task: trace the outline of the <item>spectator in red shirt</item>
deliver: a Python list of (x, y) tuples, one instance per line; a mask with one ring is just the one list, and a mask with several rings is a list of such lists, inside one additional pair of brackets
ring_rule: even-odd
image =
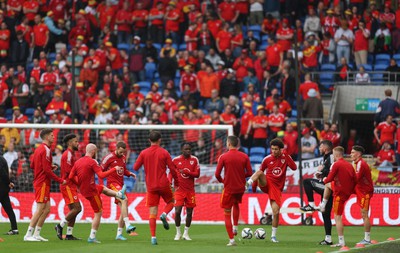
[(0, 63), (4, 63), (8, 60), (9, 56), (8, 52), (10, 47), (10, 31), (11, 30), (7, 29), (7, 26), (5, 22), (2, 22), (0, 26)]
[(276, 38), (278, 39), (277, 44), (279, 44), (280, 45), (283, 52), (284, 52), (288, 51), (291, 47), (292, 41), (294, 34), (293, 30), (289, 27), (289, 20), (286, 18), (285, 17), (282, 21), (282, 26), (279, 28), (278, 29), (276, 33)]
[(230, 0), (225, 0), (225, 1), (219, 4), (218, 6), (218, 10), (217, 12), (220, 19), (225, 22), (229, 23), (234, 24), (238, 18), (240, 13), (239, 12), (237, 8), (235, 3)]
[(318, 93), (319, 91), (318, 84), (312, 81), (311, 82), (311, 77), (310, 73), (306, 73), (304, 77), (305, 80), (304, 83), (301, 84), (299, 88), (299, 93), (301, 96), (303, 100), (307, 100), (309, 98), (308, 93), (308, 91), (311, 89), (315, 89)]
[(397, 129), (396, 125), (393, 121), (393, 116), (391, 115), (387, 115), (385, 121), (378, 124), (378, 125), (374, 130), (374, 135), (379, 145), (381, 145), (386, 142), (387, 142), (392, 145), (394, 145), (395, 134)]
[(321, 48), (318, 44), (317, 46), (312, 44), (307, 40), (304, 41), (303, 55), (302, 62), (302, 66), (305, 72), (312, 72), (317, 70), (318, 68), (318, 54), (321, 50)]
[(139, 1), (139, 2), (136, 3), (136, 7), (132, 14), (132, 19), (134, 30), (134, 34), (139, 36), (143, 41), (147, 41), (147, 30), (148, 10), (143, 9), (143, 3)]
[(382, 148), (378, 153), (377, 158), (377, 162), (376, 160), (377, 165), (379, 165), (378, 169), (382, 171), (392, 172), (392, 168), (394, 164), (396, 161), (395, 157), (395, 153), (390, 144), (387, 140), (386, 142), (383, 143)]
[(253, 137), (253, 146), (262, 147), (266, 147), (267, 134), (268, 122), (268, 118), (265, 114), (264, 111), (264, 107), (263, 105), (259, 105), (258, 107), (257, 105), (257, 115), (253, 118), (252, 123), (252, 129), (254, 130)]
[(31, 57), (35, 58), (39, 58), (40, 52), (45, 51), (45, 49), (49, 40), (49, 31), (46, 25), (42, 23), (42, 20), (40, 15), (36, 15), (35, 18), (35, 24), (36, 24), (33, 28), (33, 35), (32, 46), (30, 47), (34, 47), (33, 56)]
[(289, 155), (295, 160), (297, 159), (298, 149), (297, 138), (298, 140), (298, 135), (297, 131), (294, 131), (293, 125), (289, 123), (289, 124), (286, 125), (286, 131), (284, 132), (283, 139), (282, 139), (285, 145), (285, 149), (287, 154)]
[(281, 47), (281, 46), (276, 43), (276, 38), (272, 37), (268, 37), (268, 45), (270, 45), (266, 48), (267, 64), (267, 68), (272, 75), (273, 77), (277, 75), (279, 68), (279, 66), (281, 66), (283, 62), (283, 51)]
[(172, 1), (170, 1), (166, 9), (165, 20), (166, 18), (165, 27), (166, 37), (171, 38), (174, 44), (178, 44), (180, 40), (179, 39), (179, 33), (180, 13), (178, 9), (176, 7), (176, 3)]
[(233, 69), (236, 70), (236, 78), (238, 82), (242, 82), (244, 77), (246, 77), (248, 73), (248, 69), (251, 68), (255, 67), (254, 66), (252, 59), (249, 57), (248, 56), (248, 51), (247, 49), (243, 49), (241, 54), (235, 61), (233, 65)]
[(362, 65), (367, 64), (368, 49), (369, 45), (370, 32), (365, 26), (365, 22), (361, 20), (358, 23), (358, 29), (355, 33), (354, 48), (354, 55), (357, 67), (359, 67)]
[(158, 43), (161, 44), (164, 40), (164, 19), (165, 15), (163, 3), (159, 0), (156, 5), (156, 8), (151, 9), (148, 18), (151, 23), (150, 30), (150, 36), (154, 43)]
[(32, 26), (34, 25), (34, 20), (35, 16), (38, 12), (39, 8), (39, 4), (38, 1), (34, 0), (26, 0), (23, 4), (23, 12), (29, 21), (29, 25)]
[(228, 23), (224, 23), (222, 26), (222, 28), (218, 33), (215, 39), (216, 39), (216, 47), (218, 51), (220, 54), (224, 52), (225, 50), (229, 48), (230, 50), (231, 44), (232, 35), (229, 31), (229, 25)]
[(111, 70), (112, 68), (113, 72), (120, 73), (122, 70), (123, 65), (120, 53), (117, 48), (113, 47), (113, 44), (110, 42), (106, 42), (106, 55), (111, 64)]
[(122, 9), (117, 12), (116, 15), (115, 23), (117, 24), (118, 38), (118, 44), (125, 43), (130, 43), (131, 41), (131, 21), (132, 19), (130, 10), (129, 12), (130, 6), (128, 1), (124, 1)]
[(262, 33), (267, 34), (265, 35), (273, 36), (275, 33), (278, 27), (278, 21), (270, 14), (268, 14), (264, 20), (261, 26), (261, 29)]
[(334, 11), (331, 9), (329, 9), (325, 12), (328, 14), (322, 21), (322, 27), (324, 32), (326, 32), (330, 33), (331, 37), (333, 37), (336, 31), (340, 25), (340, 21), (338, 17), (334, 16)]
[(279, 107), (276, 105), (274, 105), (272, 109), (272, 113), (268, 116), (268, 124), (272, 137), (271, 135), (272, 138), (276, 137), (278, 132), (281, 131), (283, 126), (285, 122), (285, 117), (283, 114), (279, 113)]

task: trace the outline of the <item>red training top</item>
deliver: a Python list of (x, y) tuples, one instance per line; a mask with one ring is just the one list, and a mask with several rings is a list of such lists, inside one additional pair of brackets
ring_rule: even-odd
[[(194, 192), (194, 179), (199, 177), (200, 173), (200, 168), (198, 158), (194, 156), (190, 156), (189, 158), (186, 158), (182, 155), (179, 156), (174, 158), (173, 162), (176, 166), (179, 183), (179, 189), (176, 191), (190, 192)], [(182, 170), (184, 172), (179, 172)]]
[(64, 180), (57, 176), (52, 170), (52, 156), (51, 152), (50, 147), (43, 143), (35, 150), (33, 157), (31, 167), (34, 171), (34, 178), (33, 182), (35, 187), (40, 187), (44, 183), (50, 187), (51, 179), (60, 183)]
[(334, 191), (334, 196), (342, 196), (348, 198), (354, 191), (354, 187), (356, 183), (356, 175), (353, 166), (342, 158), (332, 164), (328, 177), (324, 179), (324, 185), (334, 180), (335, 184)]

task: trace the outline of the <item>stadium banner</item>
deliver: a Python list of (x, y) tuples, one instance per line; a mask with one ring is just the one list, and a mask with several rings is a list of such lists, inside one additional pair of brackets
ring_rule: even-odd
[[(400, 225), (400, 194), (375, 194), (371, 201), (371, 208), (370, 212), (371, 222), (374, 226), (396, 226)], [(206, 224), (222, 224), (224, 220), (223, 210), (220, 207), (220, 193), (209, 193), (205, 194), (197, 194), (196, 197), (197, 206), (194, 211), (194, 222)], [(266, 211), (271, 209), (269, 201), (266, 194), (249, 194), (245, 193), (243, 197), (241, 208), (240, 222), (246, 224), (259, 224), (259, 220), (264, 215)], [(10, 193), (11, 202), (13, 206), (16, 217), (19, 222), (29, 222), (36, 207), (35, 197), (33, 193)], [(127, 195), (129, 204), (128, 206), (130, 219), (135, 223), (146, 223), (149, 216), (148, 209), (145, 205), (145, 194), (139, 194), (131, 193)], [(54, 222), (64, 218), (68, 211), (64, 201), (60, 193), (51, 193), (51, 211), (46, 222)], [(356, 195), (352, 196), (345, 205), (344, 220), (344, 225), (363, 225), (359, 207), (356, 202)], [(119, 215), (119, 209), (114, 203), (114, 199), (102, 195), (103, 207), (103, 222), (110, 223), (117, 223)], [(299, 207), (300, 199), (298, 194), (283, 193), (282, 211), (295, 209)], [(82, 211), (77, 218), (77, 222), (91, 222), (93, 215), (89, 202), (81, 196)], [(282, 213), (280, 217), (280, 224), (285, 225), (301, 225), (301, 213)], [(322, 217), (320, 212), (316, 212), (312, 214), (315, 225), (322, 225)], [(5, 212), (1, 209), (0, 216), (0, 221), (7, 221)], [(174, 221), (174, 214), (173, 211), (169, 214), (170, 223)]]

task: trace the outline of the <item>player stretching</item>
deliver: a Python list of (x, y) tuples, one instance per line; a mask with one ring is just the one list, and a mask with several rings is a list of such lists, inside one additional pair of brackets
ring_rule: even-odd
[[(328, 140), (321, 141), (319, 149), (321, 154), (323, 154), (323, 164), (317, 168), (316, 177), (319, 179), (305, 179), (303, 182), (305, 192), (307, 196), (308, 201), (308, 205), (300, 208), (301, 210), (306, 212), (311, 211), (315, 211), (317, 207), (315, 206), (314, 201), (314, 191), (322, 196), (323, 196), (324, 192), (324, 185), (321, 178), (327, 177), (329, 173), (331, 165), (333, 162), (332, 147), (332, 142)], [(318, 244), (323, 245), (332, 245), (331, 231), (332, 231), (331, 213), (332, 205), (332, 197), (331, 195), (327, 198), (328, 200), (325, 208), (325, 212), (322, 214), (324, 222), (325, 234), (325, 239)]]
[(358, 243), (360, 244), (371, 244), (370, 233), (371, 227), (369, 215), (368, 215), (370, 200), (373, 196), (374, 188), (371, 176), (371, 171), (368, 165), (362, 158), (364, 152), (364, 148), (356, 145), (352, 147), (351, 154), (351, 158), (354, 164), (356, 171), (357, 183), (355, 187), (357, 198), (357, 202), (361, 209), (361, 213), (364, 221), (364, 239)]
[(116, 192), (102, 185), (95, 185), (95, 173), (101, 179), (106, 177), (118, 170), (122, 174), (122, 169), (114, 167), (106, 172), (103, 172), (101, 167), (95, 159), (97, 153), (97, 149), (96, 145), (89, 143), (86, 147), (86, 152), (85, 156), (76, 161), (69, 175), (69, 179), (73, 180), (76, 175), (78, 179), (80, 193), (89, 201), (94, 213), (91, 230), (88, 240), (89, 243), (101, 243), (96, 238), (96, 234), (99, 227), (102, 213), (102, 201), (100, 195), (102, 193), (108, 196), (118, 198), (122, 200), (126, 199), (125, 192), (125, 185), (120, 191)]
[[(353, 192), (356, 181), (356, 175), (353, 166), (348, 162), (343, 159), (344, 149), (340, 146), (333, 148), (334, 163), (331, 167), (331, 170), (327, 177), (323, 179), (324, 184), (326, 185), (334, 180), (333, 195), (333, 206), (335, 222), (338, 235), (339, 242), (331, 247), (341, 247), (345, 246), (344, 233), (344, 228), (342, 220), (342, 216), (344, 209), (345, 202), (346, 202)], [(324, 212), (325, 208), (326, 202), (320, 204), (321, 212)]]
[(62, 156), (61, 161), (61, 177), (68, 182), (64, 185), (60, 185), (60, 190), (65, 202), (68, 206), (69, 212), (61, 222), (55, 226), (57, 236), (60, 240), (64, 240), (62, 236), (64, 226), (67, 224), (67, 231), (66, 235), (65, 240), (82, 240), (79, 238), (77, 238), (72, 235), (73, 229), (77, 215), (81, 212), (81, 205), (78, 196), (77, 187), (75, 183), (68, 179), (69, 175), (76, 160), (75, 153), (78, 150), (79, 144), (76, 134), (69, 134), (64, 137), (63, 142), (67, 147)]
[[(239, 139), (235, 136), (228, 136), (227, 143), (228, 152), (221, 155), (218, 160), (215, 176), (219, 182), (224, 183), (224, 189), (222, 193), (220, 206), (224, 209), (225, 221), (225, 225), (229, 238), (229, 242), (226, 246), (237, 246), (234, 237), (237, 233), (239, 216), (240, 212), (239, 205), (242, 201), (242, 197), (245, 190), (246, 178), (252, 175), (252, 169), (249, 158), (245, 153), (238, 151), (239, 145)], [(221, 177), (222, 168), (224, 171), (224, 178)], [(233, 217), (233, 228), (232, 225), (232, 215)]]
[[(126, 150), (126, 144), (121, 141), (116, 144), (116, 150), (104, 157), (101, 164), (105, 172), (106, 171), (112, 168), (121, 168), (107, 177), (107, 187), (117, 192), (123, 188), (124, 182), (124, 175), (129, 177), (130, 176), (136, 178), (136, 175), (128, 170), (127, 171), (126, 164), (126, 156), (125, 158)], [(118, 225), (116, 240), (128, 240), (122, 236), (124, 225), (126, 226), (126, 232), (129, 234), (135, 231), (136, 227), (131, 225), (129, 221), (127, 199), (121, 200), (115, 199), (115, 203), (120, 207), (121, 213), (119, 218)]]
[(179, 184), (175, 166), (168, 151), (160, 147), (161, 139), (161, 133), (157, 131), (151, 131), (149, 135), (150, 147), (142, 151), (139, 156), (134, 165), (134, 170), (138, 171), (142, 165), (144, 165), (145, 177), (147, 190), (146, 197), (146, 204), (149, 208), (149, 223), (151, 235), (151, 245), (157, 245), (156, 232), (156, 219), (160, 196), (165, 201), (166, 205), (160, 217), (164, 227), (167, 231), (169, 229), (169, 225), (167, 221), (167, 215), (172, 209), (174, 205), (174, 200), (172, 191), (166, 172), (168, 166), (174, 180), (175, 187), (177, 188)]
[(34, 171), (34, 178), (33, 183), (35, 194), (35, 200), (37, 204), (36, 210), (32, 217), (26, 234), (24, 237), (24, 241), (47, 241), (49, 240), (44, 238), (40, 235), (41, 229), (50, 210), (50, 191), (51, 179), (63, 184), (67, 182), (53, 173), (53, 169), (57, 168), (57, 166), (52, 164), (52, 156), (50, 147), (54, 141), (54, 137), (53, 130), (49, 129), (45, 129), (40, 132), (40, 137), (44, 142), (35, 150), (31, 167)]
[(290, 156), (283, 152), (284, 144), (280, 139), (274, 139), (270, 141), (271, 154), (264, 158), (259, 171), (255, 172), (247, 182), (248, 184), (252, 184), (259, 185), (260, 189), (264, 192), (268, 194), (273, 214), (272, 226), (271, 241), (275, 243), (279, 242), (276, 237), (277, 230), (279, 222), (279, 217), (280, 209), (282, 202), (282, 191), (284, 187), (286, 175), (287, 167), (289, 167), (293, 170), (297, 170), (297, 166)]
[(179, 183), (180, 188), (175, 191), (175, 223), (177, 232), (175, 236), (174, 240), (180, 240), (181, 236), (181, 232), (180, 228), (181, 222), (181, 215), (182, 207), (185, 206), (186, 208), (186, 221), (184, 231), (182, 238), (186, 240), (192, 240), (189, 236), (189, 230), (192, 220), (193, 209), (196, 205), (194, 183), (194, 179), (199, 177), (200, 173), (200, 169), (198, 159), (197, 157), (191, 155), (192, 146), (188, 143), (183, 143), (181, 146), (182, 155), (177, 157), (173, 159), (173, 163), (175, 164), (177, 171)]

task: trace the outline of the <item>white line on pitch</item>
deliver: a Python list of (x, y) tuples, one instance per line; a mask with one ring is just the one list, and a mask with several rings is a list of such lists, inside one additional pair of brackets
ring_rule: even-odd
[(349, 248), (349, 250), (342, 250), (341, 252), (341, 250), (330, 252), (331, 253), (342, 253), (347, 251), (354, 250), (364, 249), (372, 246), (377, 245), (393, 242), (398, 241), (400, 241), (400, 239), (394, 239), (396, 240), (386, 241), (388, 240), (381, 242), (379, 242), (375, 244), (367, 245), (366, 247), (362, 248), (352, 247), (354, 248)]

